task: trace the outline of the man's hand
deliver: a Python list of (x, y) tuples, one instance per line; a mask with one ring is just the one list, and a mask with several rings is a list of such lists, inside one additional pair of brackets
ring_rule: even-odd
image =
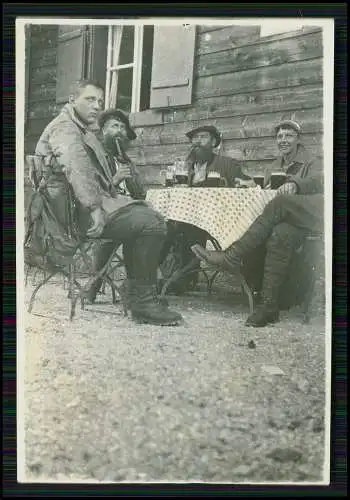
[(128, 178), (131, 178), (132, 176), (131, 170), (129, 166), (124, 164), (120, 164), (117, 173), (114, 175), (113, 180), (113, 184), (114, 186), (118, 186), (122, 181)]
[(107, 221), (107, 216), (105, 212), (101, 207), (95, 209), (90, 213), (93, 223), (93, 225), (89, 228), (87, 232), (87, 236), (93, 238), (98, 238), (102, 233), (104, 229), (105, 225)]
[(235, 187), (238, 188), (247, 188), (256, 187), (256, 184), (254, 180), (244, 180), (240, 178), (235, 178)]
[(277, 193), (280, 194), (297, 194), (297, 185), (293, 182), (286, 182), (277, 189)]

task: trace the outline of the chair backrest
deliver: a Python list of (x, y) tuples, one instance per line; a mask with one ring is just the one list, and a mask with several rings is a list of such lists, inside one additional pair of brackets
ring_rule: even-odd
[(39, 187), (40, 181), (43, 175), (45, 163), (43, 162), (45, 161), (43, 156), (35, 155), (31, 154), (25, 156), (25, 160), (29, 167), (29, 179), (34, 189), (37, 190)]

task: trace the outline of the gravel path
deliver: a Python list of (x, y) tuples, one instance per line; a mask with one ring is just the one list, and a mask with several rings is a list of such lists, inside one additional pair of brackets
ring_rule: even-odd
[[(62, 285), (47, 285), (38, 297), (33, 312), (43, 316), (25, 313), (26, 330), (24, 336), (25, 358), (24, 366), (25, 416), (25, 477), (31, 480), (77, 480), (129, 482), (168, 481), (228, 482), (321, 481), (323, 476), (325, 431), (323, 418), (325, 391), (324, 317), (318, 313), (310, 325), (303, 325), (297, 310), (283, 313), (281, 322), (269, 328), (255, 329), (244, 327), (247, 310), (234, 295), (208, 297), (199, 293), (184, 297), (170, 297), (172, 305), (183, 312), (184, 326), (164, 328), (138, 325), (121, 315), (121, 308), (108, 303), (108, 297), (101, 296), (101, 302), (82, 311), (78, 308), (73, 323), (68, 322), (68, 302)], [(27, 301), (33, 286), (28, 286), (25, 293)]]

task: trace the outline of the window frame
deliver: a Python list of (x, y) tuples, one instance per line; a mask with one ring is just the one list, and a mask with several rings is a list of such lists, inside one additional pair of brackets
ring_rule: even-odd
[(108, 38), (107, 55), (106, 74), (105, 97), (105, 109), (108, 109), (109, 105), (111, 78), (113, 72), (129, 68), (133, 69), (131, 101), (131, 108), (130, 113), (135, 113), (140, 111), (141, 84), (142, 64), (143, 45), (144, 27), (143, 25), (134, 25), (134, 46), (133, 61), (130, 63), (113, 66), (111, 65), (112, 57), (112, 51), (113, 29), (115, 25), (110, 25), (108, 28)]

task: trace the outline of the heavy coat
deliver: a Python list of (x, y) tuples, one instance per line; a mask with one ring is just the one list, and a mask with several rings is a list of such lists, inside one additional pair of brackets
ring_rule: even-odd
[(291, 164), (287, 166), (285, 165), (283, 157), (279, 156), (273, 163), (265, 172), (264, 177), (264, 187), (268, 186), (270, 182), (270, 177), (272, 172), (285, 172), (287, 176), (287, 181), (291, 181), (306, 177), (313, 173), (312, 170), (320, 170), (317, 168), (315, 168), (316, 160), (311, 158), (309, 154), (303, 144), (299, 143), (297, 149), (296, 154)]
[[(46, 157), (53, 157), (52, 168), (52, 175), (48, 177), (47, 185), (54, 211), (59, 217), (64, 215), (65, 209), (62, 205), (63, 200), (61, 191), (63, 182), (62, 174), (66, 177), (73, 190), (79, 214), (79, 220), (85, 231), (89, 224), (90, 212), (99, 207), (103, 208), (107, 214), (115, 213), (119, 209), (132, 203), (145, 203), (117, 193), (113, 185), (111, 167), (108, 154), (94, 133), (88, 130), (75, 113), (72, 105), (67, 104), (56, 118), (47, 125), (37, 144), (35, 154)], [(135, 187), (130, 183), (131, 190)], [(61, 222), (66, 223), (66, 217)]]

